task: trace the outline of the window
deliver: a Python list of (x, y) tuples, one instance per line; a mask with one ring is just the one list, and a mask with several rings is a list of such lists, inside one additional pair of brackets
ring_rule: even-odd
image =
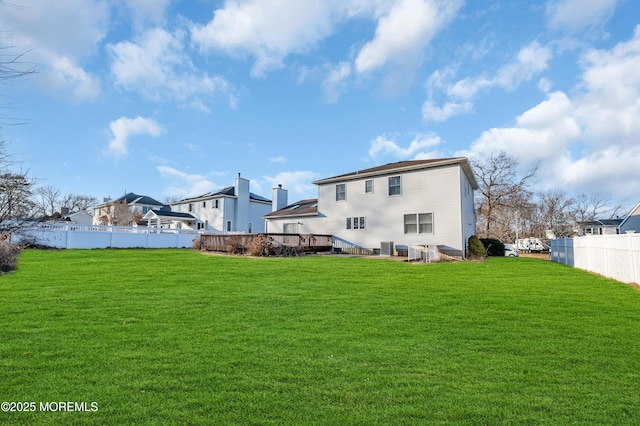
[(194, 204), (190, 203), (188, 205), (188, 210), (189, 212), (193, 212), (193, 205)]
[(405, 214), (404, 217), (404, 233), (407, 234), (413, 234), (417, 233), (417, 218), (415, 214)]
[(232, 228), (232, 223), (231, 221), (227, 221), (227, 232), (231, 232)]
[(388, 195), (390, 196), (395, 195), (400, 195), (401, 193), (401, 180), (400, 176), (392, 176), (394, 177), (389, 177), (388, 181), (389, 189)]
[(250, 222), (248, 224), (248, 233), (253, 233), (253, 224), (254, 223)]
[(340, 184), (336, 185), (336, 201), (339, 201), (346, 200), (346, 184)]
[(205, 208), (206, 208), (206, 201), (203, 201), (202, 207)]
[(297, 234), (298, 232), (298, 223), (284, 223), (283, 226), (283, 233), (288, 234)]
[(423, 234), (433, 234), (433, 213), (423, 213), (418, 215), (418, 233)]
[(218, 209), (219, 207), (219, 200), (217, 199), (215, 199), (212, 204), (213, 206), (213, 208)]
[(433, 234), (433, 213), (422, 213), (418, 214), (404, 214), (404, 234)]
[(357, 230), (359, 229), (364, 230), (365, 228), (365, 217), (347, 217), (346, 220), (346, 229), (352, 229)]
[(369, 179), (371, 180), (365, 180), (365, 193), (373, 193), (373, 180)]

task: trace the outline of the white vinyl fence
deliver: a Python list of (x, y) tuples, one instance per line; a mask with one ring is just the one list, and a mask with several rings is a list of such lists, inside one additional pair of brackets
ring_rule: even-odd
[(590, 235), (581, 237), (557, 239), (551, 241), (551, 260), (560, 263), (589, 271), (626, 283), (640, 283), (640, 234), (622, 234), (620, 235)]
[(431, 262), (440, 259), (440, 254), (437, 245), (427, 245), (423, 246), (408, 246), (408, 261), (414, 261)]
[(126, 227), (91, 225), (61, 224), (54, 223), (46, 224), (21, 229), (19, 234), (12, 234), (12, 242), (17, 243), (21, 241), (27, 241), (51, 247), (69, 249), (125, 248), (190, 248), (194, 239), (199, 236), (198, 231), (173, 229), (164, 229), (137, 227)]

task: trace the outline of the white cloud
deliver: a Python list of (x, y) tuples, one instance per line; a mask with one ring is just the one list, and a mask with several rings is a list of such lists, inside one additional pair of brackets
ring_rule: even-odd
[(341, 62), (336, 66), (331, 68), (328, 74), (322, 84), (322, 86), (326, 100), (331, 103), (337, 102), (342, 92), (345, 88), (345, 81), (351, 74), (351, 64), (347, 62)]
[(298, 0), (294, 1), (278, 0), (265, 1), (261, 0), (227, 0), (223, 8), (216, 10), (212, 20), (205, 25), (194, 25), (191, 29), (193, 41), (205, 50), (221, 50), (233, 55), (237, 52), (250, 54), (256, 58), (252, 71), (252, 76), (261, 77), (267, 72), (282, 67), (284, 58), (291, 53), (302, 53), (331, 33), (334, 25), (335, 2), (330, 2), (311, 0)]
[(52, 57), (50, 63), (51, 70), (43, 76), (50, 84), (66, 91), (70, 92), (70, 97), (76, 101), (97, 99), (101, 91), (99, 78), (88, 73), (82, 68), (75, 65), (67, 57)]
[[(362, 46), (351, 68), (360, 73), (366, 73), (393, 63), (399, 69), (413, 68), (421, 62), (423, 51), (437, 32), (449, 23), (462, 5), (462, 0), (282, 0), (227, 0), (222, 8), (216, 10), (212, 20), (205, 25), (195, 24), (191, 27), (192, 41), (204, 51), (222, 51), (232, 56), (247, 55), (255, 59), (251, 73), (255, 77), (264, 77), (266, 73), (283, 67), (285, 59), (292, 54), (305, 54), (323, 40), (332, 35), (340, 24), (357, 19), (377, 20), (377, 27), (374, 38)], [(347, 71), (346, 64), (340, 63), (324, 82), (324, 89), (331, 101), (339, 94), (337, 83), (343, 81)]]
[(110, 123), (110, 130), (113, 137), (109, 143), (107, 150), (107, 154), (117, 158), (128, 156), (128, 146), (129, 140), (132, 136), (141, 135), (148, 135), (157, 137), (165, 133), (164, 128), (158, 123), (155, 120), (138, 116), (135, 118), (130, 118), (122, 117)]
[(408, 61), (415, 61), (415, 57), (421, 57), (424, 49), (439, 30), (447, 24), (455, 15), (463, 2), (460, 1), (410, 0), (400, 0), (395, 2), (387, 14), (379, 19), (374, 39), (364, 45), (360, 51), (355, 61), (355, 68), (358, 73), (367, 73), (382, 67), (389, 63), (399, 63), (404, 64)]
[(166, 194), (172, 196), (176, 196), (184, 198), (201, 195), (219, 188), (220, 187), (209, 180), (206, 176), (198, 174), (190, 174), (168, 166), (157, 166), (157, 169), (161, 176), (172, 180), (173, 182), (165, 191)]
[(286, 157), (282, 156), (277, 156), (269, 159), (269, 162), (272, 163), (284, 164), (285, 163), (288, 161)]
[(563, 92), (549, 93), (545, 101), (535, 106), (518, 117), (513, 127), (491, 129), (483, 133), (471, 146), (474, 153), (487, 153), (504, 150), (517, 158), (524, 167), (540, 162), (538, 177), (549, 187), (561, 188), (578, 193), (606, 192), (625, 204), (637, 202), (640, 185), (637, 169), (640, 162), (640, 146), (637, 141), (640, 130), (640, 77), (637, 72), (640, 67), (640, 26), (637, 26), (632, 40), (620, 43), (609, 50), (590, 50), (583, 55), (582, 61), (583, 73), (571, 99)]
[(377, 161), (389, 159), (387, 158), (404, 160), (410, 158), (419, 159), (436, 158), (441, 156), (440, 152), (433, 149), (443, 141), (438, 136), (422, 134), (417, 134), (407, 147), (403, 148), (399, 143), (392, 139), (387, 135), (381, 135), (371, 141), (368, 153), (370, 157)]
[(320, 175), (311, 171), (291, 171), (289, 172), (282, 172), (273, 177), (269, 176), (263, 176), (263, 179), (268, 182), (272, 188), (276, 187), (281, 184), (284, 189), (288, 190), (288, 195), (289, 203), (291, 203), (301, 199), (316, 198), (317, 196), (317, 187), (311, 183), (320, 178)]
[[(438, 122), (445, 121), (453, 116), (470, 112), (473, 108), (472, 100), (482, 91), (497, 87), (509, 90), (513, 90), (525, 82), (530, 80), (546, 69), (553, 55), (549, 47), (542, 46), (539, 42), (535, 41), (520, 49), (513, 61), (499, 68), (493, 77), (482, 76), (474, 77), (467, 77), (459, 80), (454, 83), (451, 82), (456, 71), (456, 67), (451, 66), (434, 72), (427, 81), (428, 98), (424, 103), (422, 109), (423, 120), (427, 122)], [(439, 92), (443, 92), (447, 99), (443, 106), (438, 106), (434, 100)]]
[(178, 100), (207, 112), (208, 108), (202, 96), (211, 96), (221, 94), (228, 98), (229, 105), (233, 108), (237, 105), (237, 98), (224, 78), (197, 71), (185, 51), (184, 40), (185, 34), (179, 30), (171, 33), (158, 27), (147, 31), (132, 40), (106, 46), (112, 60), (111, 71), (115, 79), (116, 85), (130, 91), (136, 91), (148, 98), (155, 100)]
[(33, 76), (34, 81), (41, 83), (49, 90), (55, 93), (71, 94), (69, 98), (76, 101), (97, 98), (101, 89), (98, 78), (84, 68), (85, 63), (97, 52), (99, 44), (107, 34), (110, 18), (109, 3), (95, 0), (62, 0), (53, 2), (46, 0), (24, 0), (19, 5), (12, 2), (3, 2), (0, 17), (0, 26), (3, 30), (4, 44), (18, 46), (28, 52), (23, 60), (39, 64), (39, 72)]
[(137, 29), (141, 29), (147, 26), (161, 26), (166, 11), (172, 0), (136, 0), (129, 2), (124, 2), (123, 6), (129, 9), (133, 26)]
[(473, 104), (467, 101), (463, 102), (448, 102), (442, 107), (437, 106), (434, 102), (428, 100), (424, 102), (422, 109), (422, 116), (425, 122), (443, 122), (449, 119), (450, 117), (470, 112), (473, 108)]
[(555, 0), (548, 3), (546, 10), (549, 28), (571, 34), (576, 33), (588, 28), (593, 27), (598, 28), (610, 18), (614, 11), (616, 6), (617, 0)]

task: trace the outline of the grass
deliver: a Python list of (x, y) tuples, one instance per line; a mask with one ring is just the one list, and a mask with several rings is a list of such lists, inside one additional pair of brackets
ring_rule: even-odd
[(640, 410), (640, 292), (629, 286), (551, 262), (534, 259), (491, 259), (487, 261), (419, 265), (383, 260), (325, 257), (256, 259), (205, 255), (184, 250), (73, 250), (65, 251), (25, 251), (21, 256), (18, 271), (0, 278), (0, 401), (55, 401), (98, 402), (96, 412), (0, 412), (1, 424), (350, 424), (639, 424)]

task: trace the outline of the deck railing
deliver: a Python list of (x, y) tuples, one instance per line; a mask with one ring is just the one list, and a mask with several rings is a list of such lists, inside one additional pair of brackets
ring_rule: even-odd
[(332, 247), (332, 236), (324, 234), (288, 234), (278, 233), (256, 234), (211, 234), (203, 233), (200, 237), (201, 245), (202, 249), (208, 251), (219, 251), (223, 252), (234, 251), (245, 251), (251, 241), (259, 235), (265, 235), (271, 238), (275, 245), (280, 246), (290, 247), (302, 252), (309, 252), (330, 251)]

